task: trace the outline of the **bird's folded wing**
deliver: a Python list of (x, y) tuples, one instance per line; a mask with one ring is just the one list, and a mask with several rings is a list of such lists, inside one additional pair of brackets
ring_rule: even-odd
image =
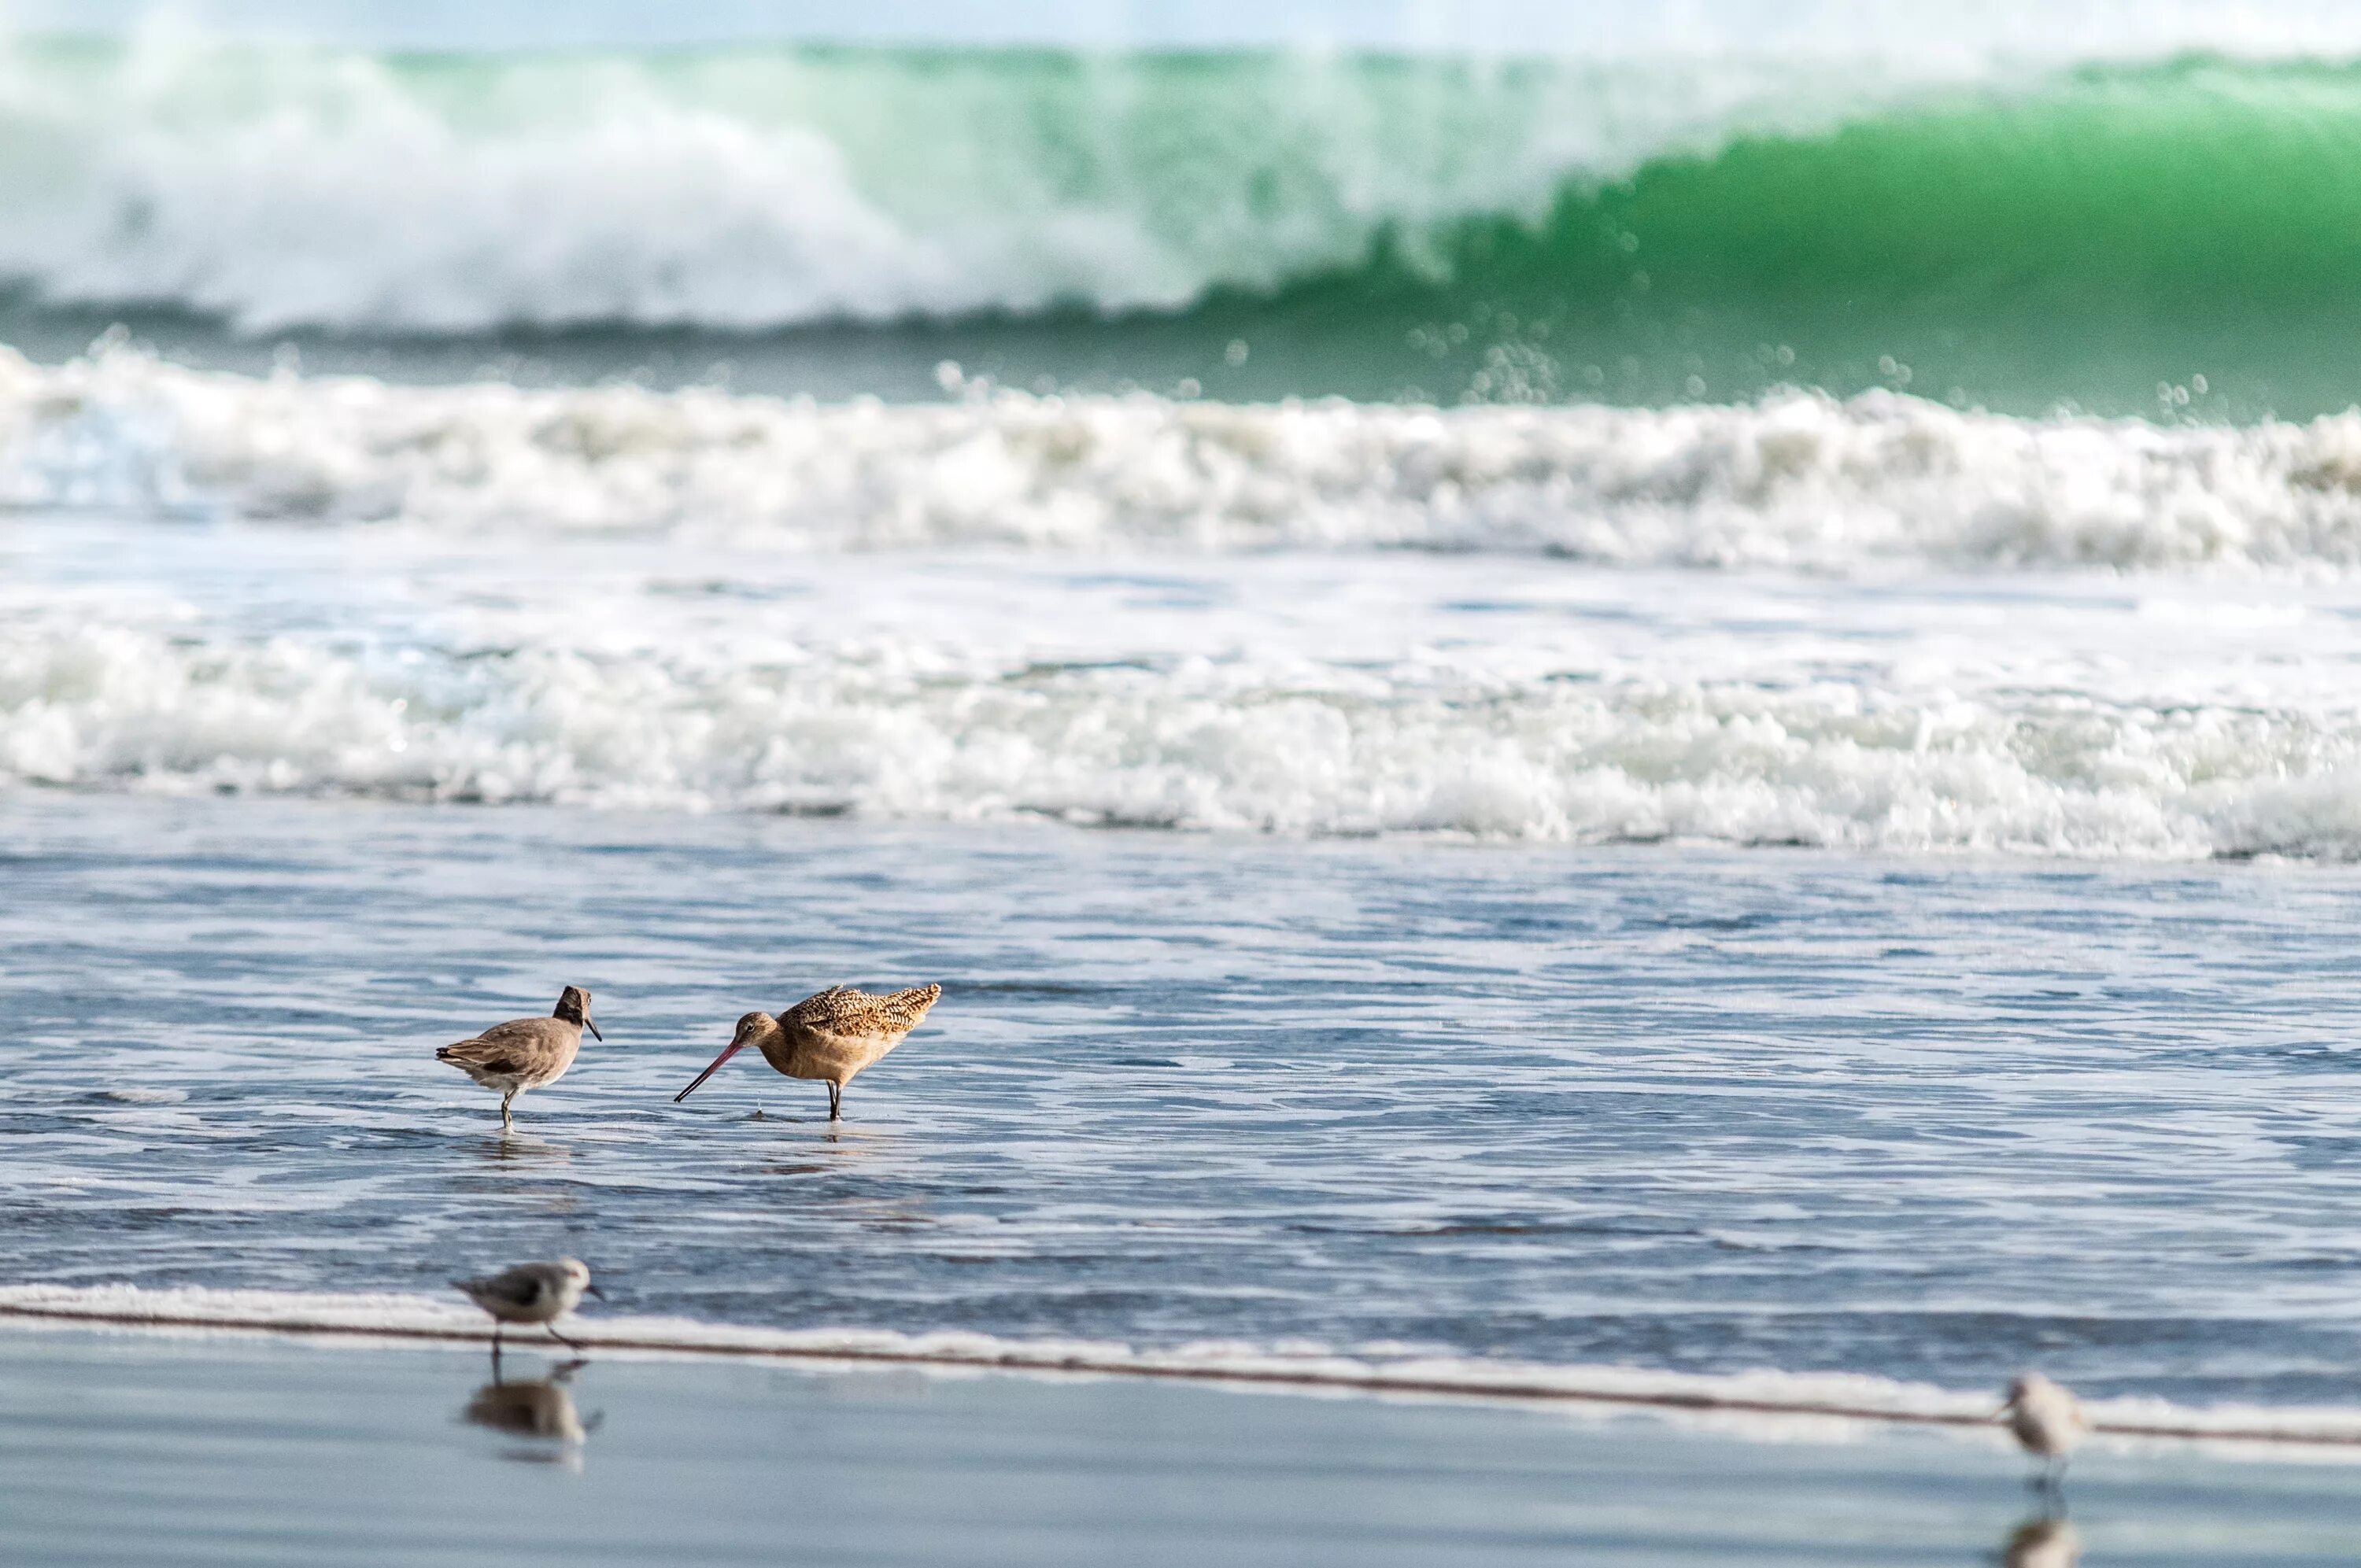
[(550, 1043), (550, 1019), (534, 1018), (506, 1022), (487, 1030), (478, 1037), (444, 1047), (436, 1052), (439, 1059), (468, 1063), (494, 1072), (522, 1071), (526, 1058), (537, 1049)]
[(526, 1270), (511, 1270), (499, 1275), (464, 1283), (461, 1288), (478, 1299), (489, 1299), (522, 1309), (533, 1306), (539, 1299), (546, 1282), (538, 1275)]
[(904, 1032), (915, 1025), (940, 995), (941, 986), (930, 984), (880, 997), (846, 987), (837, 987), (806, 999), (789, 1011), (788, 1017), (801, 1025), (835, 1033), (855, 1035), (884, 1032)]
[(498, 1042), (488, 1036), (462, 1041), (442, 1047), (436, 1053), (437, 1059), (460, 1064), (496, 1074), (523, 1071), (523, 1065), (511, 1043)]

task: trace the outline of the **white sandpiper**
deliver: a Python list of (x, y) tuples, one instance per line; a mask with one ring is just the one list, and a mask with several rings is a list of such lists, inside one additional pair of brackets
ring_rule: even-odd
[(522, 1263), (494, 1275), (451, 1283), (494, 1320), (493, 1351), (498, 1358), (502, 1326), (512, 1323), (543, 1325), (554, 1339), (578, 1352), (582, 1345), (558, 1332), (554, 1322), (575, 1310), (586, 1291), (603, 1299), (603, 1292), (592, 1283), (588, 1266), (577, 1259), (568, 1257), (552, 1261)]
[(2014, 1380), (1999, 1415), (2006, 1419), (2009, 1429), (2026, 1451), (2044, 1460), (2043, 1485), (2054, 1487), (2061, 1478), (2069, 1457), (2091, 1428), (2074, 1395), (2038, 1373), (2026, 1373)]

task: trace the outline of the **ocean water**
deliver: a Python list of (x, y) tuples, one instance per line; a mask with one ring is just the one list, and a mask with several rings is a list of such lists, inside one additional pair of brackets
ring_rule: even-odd
[[(2333, 18), (2245, 41), (2165, 10), (2099, 49), (2026, 30), (1848, 53), (1840, 21), (1709, 47), (1147, 49), (646, 39), (554, 46), (148, 28), (10, 38), (0, 63), (0, 1229), (11, 1287), (431, 1297), (455, 1272), (561, 1248), (591, 1259), (622, 1313), (775, 1332), (815, 1329), (1733, 1378), (1847, 1375), (1953, 1403), (2034, 1362), (2100, 1397), (2290, 1411), (2354, 1407), (2350, 946), (2361, 832), (2361, 423), (2347, 317), (2361, 81)], [(827, 1127), (807, 1090), (741, 1065), (673, 1107), (738, 1014), (829, 985), (933, 981), (945, 1002)], [(493, 1106), (432, 1048), (588, 984), (611, 1036), (500, 1138)]]
[[(2246, 1405), (2351, 1405), (2356, 1345), (2347, 1278), (2360, 1235), (2348, 1066), (2356, 882), (2323, 868), (2053, 866), (1658, 848), (1480, 849), (554, 810), (16, 795), (7, 811), (10, 1048), (0, 1238), (24, 1280), (436, 1295), (452, 1273), (505, 1257), (577, 1252), (608, 1282), (610, 1311), (774, 1328), (942, 1330), (1169, 1348), (1206, 1343), (1722, 1373), (1842, 1372), (1971, 1390), (2037, 1362), (2091, 1393)], [(670, 1099), (720, 1048), (737, 1014), (829, 983), (942, 982), (930, 1025), (851, 1088), (839, 1128), (816, 1089), (735, 1061), (681, 1107)], [(431, 1058), (467, 1022), (535, 1011), (564, 982), (588, 984), (607, 1036), (502, 1138), (494, 1100)]]

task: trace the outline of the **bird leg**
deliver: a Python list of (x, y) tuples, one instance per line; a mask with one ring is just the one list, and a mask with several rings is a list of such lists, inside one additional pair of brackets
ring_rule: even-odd
[(828, 1085), (829, 1092), (829, 1121), (841, 1121), (841, 1086), (831, 1080)]
[(512, 1119), (511, 1106), (515, 1091), (511, 1091), (503, 1095), (501, 1105), (502, 1128), (505, 1133), (512, 1128)]
[(553, 1323), (544, 1325), (552, 1337), (578, 1354), (584, 1348), (581, 1344), (558, 1332)]
[(2062, 1512), (2063, 1503), (2062, 1484), (2066, 1467), (2065, 1460), (2056, 1456), (2047, 1456), (2038, 1473), (2027, 1483), (2044, 1500), (2046, 1506), (2053, 1516)]

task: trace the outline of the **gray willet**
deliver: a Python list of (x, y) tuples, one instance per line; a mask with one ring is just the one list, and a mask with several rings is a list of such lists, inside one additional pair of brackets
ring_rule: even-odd
[(777, 1019), (758, 1011), (741, 1017), (729, 1047), (675, 1098), (677, 1104), (741, 1049), (753, 1044), (774, 1070), (792, 1078), (824, 1080), (829, 1087), (829, 1120), (840, 1120), (843, 1089), (855, 1076), (887, 1054), (921, 1021), (942, 992), (939, 984), (929, 984), (878, 997), (840, 984), (801, 1001)]
[(480, 1036), (438, 1048), (435, 1058), (459, 1069), (479, 1084), (501, 1091), (502, 1131), (512, 1128), (511, 1103), (517, 1093), (555, 1082), (575, 1061), (584, 1027), (603, 1043), (603, 1037), (588, 1015), (590, 997), (586, 989), (566, 986), (551, 1016), (507, 1021), (483, 1032)]
[(2089, 1423), (2073, 1394), (2037, 1373), (2026, 1373), (2011, 1383), (2007, 1400), (1998, 1414), (2006, 1419), (2009, 1429), (2026, 1452), (2044, 1460), (2044, 1469), (2037, 1484), (2054, 1492), (2062, 1476), (2069, 1456), (2089, 1431)]
[(453, 1280), (452, 1284), (494, 1320), (493, 1354), (498, 1360), (503, 1326), (513, 1323), (543, 1325), (554, 1339), (577, 1352), (583, 1347), (557, 1332), (554, 1323), (577, 1307), (586, 1291), (604, 1299), (602, 1291), (591, 1282), (589, 1268), (577, 1259), (568, 1257), (553, 1261), (522, 1263), (493, 1275), (476, 1278)]

